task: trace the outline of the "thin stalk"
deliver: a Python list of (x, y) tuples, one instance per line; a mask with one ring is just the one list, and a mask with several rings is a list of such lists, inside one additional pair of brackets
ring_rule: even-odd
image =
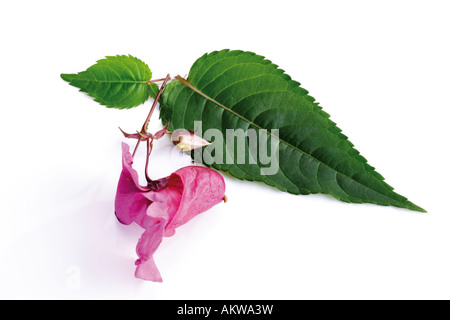
[(156, 79), (147, 81), (146, 83), (149, 84), (157, 82), (159, 82), (163, 81), (167, 78), (159, 78), (161, 79)]
[(138, 140), (132, 155), (133, 159), (134, 157), (139, 145), (140, 145), (141, 140), (139, 137)]
[[(143, 136), (148, 136), (147, 130), (151, 117), (161, 95), (167, 82), (172, 79), (171, 78), (169, 74), (165, 77), (167, 78), (153, 80), (146, 82), (148, 83), (160, 81), (164, 81), (163, 82), (154, 101), (147, 117), (142, 127), (140, 134)], [(138, 138), (138, 140), (132, 155), (133, 159), (142, 139)], [(148, 165), (148, 155), (147, 157), (147, 163)], [(147, 149), (147, 153), (149, 156), (149, 153)], [(147, 170), (146, 171), (146, 178), (147, 176)], [(150, 152), (151, 154), (151, 149)], [(147, 165), (146, 166), (147, 169)]]
[(148, 141), (147, 139), (147, 154), (145, 166), (145, 176), (148, 183), (149, 183), (153, 182), (151, 178), (149, 177), (148, 173), (148, 169), (149, 159), (153, 146), (152, 142), (151, 144), (149, 139)]
[(168, 74), (164, 80), (160, 88), (152, 106), (148, 115), (146, 119), (142, 128), (142, 132), (140, 132), (144, 135), (148, 133), (146, 131), (148, 126), (148, 125), (154, 110), (155, 109), (159, 99), (165, 86), (167, 83), (171, 78), (169, 74)]

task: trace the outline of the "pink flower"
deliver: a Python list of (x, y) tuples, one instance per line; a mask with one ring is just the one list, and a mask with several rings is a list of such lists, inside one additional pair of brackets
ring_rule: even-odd
[(159, 246), (163, 238), (173, 236), (176, 228), (184, 224), (197, 215), (209, 209), (224, 200), (225, 184), (221, 175), (212, 169), (196, 166), (189, 166), (178, 170), (168, 177), (153, 181), (146, 186), (140, 186), (137, 172), (132, 168), (133, 158), (129, 151), (129, 146), (122, 142), (122, 159), (123, 169), (119, 180), (115, 202), (115, 212), (118, 219), (121, 223), (128, 225), (134, 222), (140, 225), (145, 231), (138, 242), (136, 250), (139, 258), (136, 262), (137, 267), (135, 276), (145, 280), (161, 282), (161, 277), (153, 259), (153, 254)]

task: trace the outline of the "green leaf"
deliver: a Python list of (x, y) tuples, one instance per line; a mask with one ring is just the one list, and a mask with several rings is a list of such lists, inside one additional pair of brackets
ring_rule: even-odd
[(247, 132), (251, 129), (263, 131), (270, 142), (277, 137), (272, 134), (272, 129), (279, 129), (279, 171), (272, 175), (261, 174), (261, 168), (266, 166), (259, 159), (252, 164), (249, 158), (255, 158), (249, 142), (245, 143), (246, 162), (239, 161), (238, 155), (229, 144), (223, 144), (223, 154), (232, 158), (233, 161), (220, 161), (210, 162), (212, 154), (208, 157), (203, 154), (202, 162), (217, 169), (229, 172), (234, 177), (245, 180), (260, 181), (284, 191), (296, 194), (329, 194), (342, 201), (357, 203), (368, 203), (405, 208), (421, 212), (425, 211), (394, 191), (358, 151), (318, 104), (299, 83), (294, 81), (274, 64), (262, 57), (250, 52), (224, 50), (205, 55), (196, 61), (192, 67), (187, 81), (180, 78), (169, 83), (163, 94), (161, 104), (161, 119), (165, 125), (170, 119), (170, 131), (181, 128), (195, 131), (194, 121), (202, 121), (202, 132), (212, 128), (217, 129), (225, 136), (227, 129), (241, 129)]
[(120, 55), (116, 56), (110, 56), (100, 60), (95, 64), (84, 71), (74, 74), (61, 74), (61, 78), (86, 93), (99, 103), (111, 108), (131, 108), (139, 105), (145, 102), (150, 96), (155, 98), (158, 91), (158, 86), (153, 83), (149, 84), (148, 81), (151, 80), (152, 74), (148, 66), (142, 61), (130, 55)]

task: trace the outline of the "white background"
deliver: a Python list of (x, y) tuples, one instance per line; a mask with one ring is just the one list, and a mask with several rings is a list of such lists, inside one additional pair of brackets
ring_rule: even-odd
[[(448, 150), (450, 108), (450, 5), (447, 1), (117, 1), (2, 1), (0, 5), (1, 170), (0, 191), (0, 298), (150, 299), (450, 299), (450, 230)], [(164, 240), (154, 257), (163, 277), (164, 283), (149, 283), (134, 278), (135, 246), (142, 231), (138, 226), (121, 226), (114, 217), (113, 204), (117, 181), (121, 170), (120, 127), (129, 131), (139, 129), (150, 107), (149, 103), (133, 110), (112, 110), (104, 108), (60, 79), (59, 74), (82, 71), (106, 55), (131, 54), (147, 62), (157, 79), (167, 74), (186, 76), (193, 62), (204, 53), (225, 48), (248, 50), (265, 56), (285, 70), (315, 97), (357, 148), (400, 194), (428, 210), (429, 214), (372, 205), (345, 204), (325, 195), (297, 196), (283, 193), (261, 184), (239, 181), (225, 175), (229, 203), (219, 205), (179, 228), (175, 236)], [(156, 144), (150, 174), (155, 178), (166, 176), (190, 160), (174, 161), (168, 139)], [(152, 129), (161, 128), (156, 114), (151, 124)]]

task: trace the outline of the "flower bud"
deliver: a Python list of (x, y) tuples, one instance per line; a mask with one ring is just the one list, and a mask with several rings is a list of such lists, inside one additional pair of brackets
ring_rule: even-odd
[(172, 141), (176, 147), (183, 151), (190, 151), (211, 144), (211, 143), (205, 140), (198, 136), (193, 132), (187, 130), (179, 129), (172, 132)]

